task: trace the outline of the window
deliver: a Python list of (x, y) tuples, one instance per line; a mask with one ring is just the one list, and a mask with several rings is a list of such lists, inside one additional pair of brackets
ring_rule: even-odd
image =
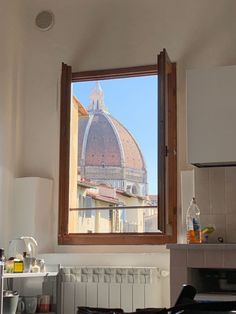
[[(107, 70), (72, 73), (72, 67), (62, 64), (61, 93), (61, 118), (60, 151), (59, 213), (59, 225), (58, 240), (59, 244), (161, 244), (169, 242), (176, 242), (176, 188), (176, 83), (175, 64), (171, 63), (165, 50), (163, 50), (158, 57), (158, 66), (153, 65), (122, 69)], [(158, 100), (157, 113), (158, 139), (156, 145), (158, 153), (158, 195), (149, 195), (146, 169), (142, 157), (142, 152), (130, 131), (119, 121), (109, 113), (104, 101), (104, 94), (98, 81), (105, 82), (109, 80), (113, 83), (121, 79), (142, 79), (158, 76)], [(71, 95), (71, 89), (75, 90), (75, 84), (94, 81), (95, 86), (91, 93), (91, 104), (86, 107), (81, 103), (80, 98), (82, 88), (78, 85), (79, 92), (77, 97)], [(145, 105), (141, 108), (145, 111)]]

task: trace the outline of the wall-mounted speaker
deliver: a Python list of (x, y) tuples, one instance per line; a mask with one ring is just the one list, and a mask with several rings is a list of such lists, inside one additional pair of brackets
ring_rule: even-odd
[(39, 30), (40, 29), (42, 31), (46, 31), (52, 28), (55, 22), (54, 14), (50, 11), (45, 10), (38, 13), (35, 19), (35, 24)]

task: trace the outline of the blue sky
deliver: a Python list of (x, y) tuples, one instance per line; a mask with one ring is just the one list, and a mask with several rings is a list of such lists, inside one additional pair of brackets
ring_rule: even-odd
[[(139, 145), (144, 157), (146, 164), (148, 176), (149, 194), (157, 194), (157, 76), (144, 76), (146, 77), (141, 77), (121, 79), (103, 80), (99, 81), (104, 93), (104, 101), (109, 113), (127, 128), (131, 133)], [(87, 82), (73, 83), (73, 93), (86, 108), (87, 108), (90, 102), (90, 94), (96, 82), (94, 81)]]

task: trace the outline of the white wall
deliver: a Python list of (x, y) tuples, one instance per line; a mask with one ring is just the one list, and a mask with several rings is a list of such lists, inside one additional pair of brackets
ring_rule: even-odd
[[(142, 9), (142, 1), (130, 1), (121, 3), (116, 1), (66, 1), (56, 1), (41, 1), (37, 3), (28, 0), (28, 13), (26, 19), (28, 29), (26, 46), (27, 62), (27, 69), (25, 77), (25, 114), (24, 119), (23, 148), (21, 174), (25, 176), (37, 176), (53, 178), (54, 182), (54, 203), (51, 218), (53, 222), (52, 239), (56, 251), (91, 252), (116, 251), (124, 252), (157, 251), (154, 246), (132, 248), (119, 246), (111, 247), (95, 246), (67, 247), (57, 247), (57, 240), (58, 184), (59, 142), (59, 81), (62, 61), (67, 62), (73, 66), (73, 70), (88, 69), (99, 69), (141, 64), (155, 64), (157, 52), (164, 46), (158, 46), (151, 40), (146, 38), (146, 33), (153, 27), (153, 39), (158, 34), (158, 30), (155, 26), (155, 15), (152, 9), (155, 2), (150, 0), (151, 7), (144, 7), (146, 13)], [(49, 32), (40, 32), (34, 25), (34, 18), (39, 11), (46, 8), (52, 10), (55, 14), (55, 26)], [(142, 28), (145, 23), (147, 30)], [(143, 21), (140, 25), (141, 17), (143, 17)], [(137, 8), (133, 10), (134, 3)], [(146, 52), (148, 46), (149, 53)]]
[(23, 82), (22, 77), (24, 69), (22, 65), (23, 61), (24, 24), (22, 20), (23, 5), (19, 6), (19, 1), (15, 0), (9, 1), (1, 1), (0, 10), (0, 29), (1, 47), (0, 70), (0, 246), (6, 247), (8, 240), (8, 233), (12, 223), (9, 218), (10, 203), (12, 198), (12, 179), (17, 174), (20, 167), (21, 142), (22, 138), (21, 130), (22, 116), (22, 99), (23, 95), (22, 84)]
[[(178, 171), (192, 168), (186, 162), (186, 123), (185, 70), (189, 68), (216, 65), (236, 64), (236, 50), (235, 37), (236, 21), (235, 17), (236, 5), (235, 0), (123, 0), (42, 0), (38, 1), (26, 0), (1, 0), (0, 11), (0, 29), (1, 47), (0, 72), (0, 246), (7, 247), (10, 231), (16, 222), (10, 221), (10, 203), (12, 199), (12, 178), (25, 176), (53, 178), (53, 206), (47, 217), (52, 224), (50, 247), (59, 254), (45, 257), (49, 260), (64, 263), (82, 260), (86, 264), (112, 264), (152, 265), (169, 268), (169, 253), (161, 246), (57, 246), (59, 154), (59, 87), (61, 62), (65, 62), (73, 66), (73, 71), (102, 69), (150, 64), (156, 63), (156, 54), (165, 47), (172, 60), (177, 62), (178, 123)], [(49, 32), (41, 32), (34, 25), (35, 16), (42, 9), (52, 10), (55, 15), (55, 25)], [(181, 227), (181, 215), (180, 188), (178, 188), (178, 203), (179, 221)], [(85, 253), (84, 254), (68, 255), (68, 253)]]
[[(36, 1), (28, 0), (18, 2), (13, 0), (10, 4), (4, 0), (7, 11), (0, 23), (4, 26), (1, 36), (6, 43), (6, 50), (0, 62), (3, 69), (0, 76), (4, 107), (0, 108), (2, 116), (8, 114), (7, 118), (0, 124), (4, 131), (0, 136), (1, 145), (4, 149), (0, 151), (1, 182), (0, 191), (1, 201), (1, 231), (7, 226), (2, 219), (7, 219), (6, 213), (10, 196), (9, 179), (13, 176), (36, 176), (52, 178), (54, 182), (53, 207), (48, 217), (53, 223), (51, 240), (55, 251), (94, 252), (157, 252), (158, 248), (154, 246), (129, 247), (119, 246), (101, 246), (61, 247), (57, 246), (57, 231), (59, 156), (59, 86), (60, 70), (62, 61), (72, 65), (74, 70), (89, 70), (151, 64), (155, 63), (157, 53), (165, 47), (169, 53), (171, 59), (177, 62), (178, 122), (178, 170), (191, 169), (186, 163), (185, 70), (190, 67), (229, 64), (236, 64), (236, 49), (234, 32), (236, 21), (234, 15), (236, 4), (234, 0), (221, 1), (217, 0), (181, 0), (177, 1), (169, 0), (99, 0), (46, 0)], [(35, 16), (41, 9), (51, 9), (55, 15), (55, 25), (49, 32), (40, 32), (34, 25)], [(5, 23), (11, 18), (17, 29), (15, 33)], [(22, 56), (16, 49), (20, 41), (24, 58), (20, 61), (15, 59)], [(21, 112), (17, 111), (21, 101), (17, 101), (21, 96), (23, 92), (23, 106)], [(22, 134), (14, 131), (22, 124)], [(0, 232), (7, 239), (7, 230)], [(16, 80), (16, 74), (21, 75), (22, 80)], [(24, 10), (24, 16), (21, 16), (20, 8)], [(181, 208), (179, 197), (178, 204), (179, 213)], [(24, 71), (24, 75), (20, 73), (19, 67)], [(13, 153), (17, 147), (17, 154)], [(22, 88), (17, 87), (18, 82)], [(22, 29), (26, 32), (21, 34)]]

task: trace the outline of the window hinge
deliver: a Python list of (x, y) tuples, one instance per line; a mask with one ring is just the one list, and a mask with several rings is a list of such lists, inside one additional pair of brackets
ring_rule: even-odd
[(167, 157), (169, 152), (168, 147), (169, 146), (165, 146), (165, 156)]
[(173, 154), (175, 156), (177, 154), (176, 149), (171, 149), (167, 147), (169, 146), (165, 146), (165, 154), (166, 158), (169, 154)]

